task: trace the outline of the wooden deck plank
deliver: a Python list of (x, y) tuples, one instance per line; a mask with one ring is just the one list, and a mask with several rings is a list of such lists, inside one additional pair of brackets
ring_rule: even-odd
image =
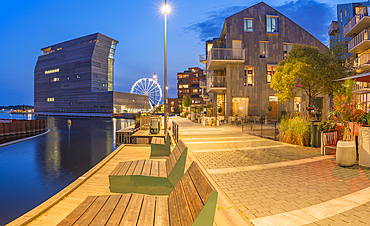
[(139, 161), (138, 159), (137, 161), (133, 161), (130, 166), (126, 174), (124, 175), (133, 175), (135, 169)]
[(196, 218), (199, 214), (204, 205), (192, 181), (188, 172), (186, 172), (182, 178), (179, 183), (181, 183), (183, 189), (186, 196), (189, 207), (193, 220), (197, 219)]
[(126, 175), (126, 174), (129, 169), (129, 168), (132, 164), (132, 162), (130, 161), (126, 162), (125, 161), (123, 166), (117, 175)]
[(150, 175), (151, 176), (157, 177), (159, 174), (158, 167), (159, 161), (153, 161), (152, 163)]
[(156, 198), (155, 196), (147, 195), (145, 195), (144, 198), (138, 222), (137, 226), (146, 226), (153, 225), (154, 223), (154, 215)]
[(166, 162), (164, 161), (160, 161), (158, 162), (159, 166), (158, 165), (159, 171), (158, 169), (159, 173), (158, 176), (161, 177), (167, 177), (167, 175)]
[(141, 174), (142, 175), (146, 176), (150, 176), (151, 166), (153, 161), (149, 160), (146, 160), (144, 165), (143, 170)]
[(120, 162), (114, 169), (110, 174), (111, 175), (117, 175), (122, 168), (125, 164), (125, 162)]
[(155, 213), (154, 222), (154, 226), (169, 226), (170, 222), (169, 221), (168, 202), (168, 197), (162, 196), (158, 196), (156, 202)]
[(137, 165), (132, 175), (141, 175), (144, 165), (146, 160), (139, 160)]
[(58, 226), (71, 225), (79, 219), (83, 214), (91, 205), (95, 200), (98, 197), (89, 196), (79, 205), (76, 207), (75, 211), (74, 211), (71, 213), (58, 224)]
[(91, 221), (92, 221), (101, 209), (106, 202), (109, 196), (98, 196), (87, 211), (74, 223), (77, 225), (89, 225)]
[(138, 218), (141, 208), (143, 201), (144, 195), (140, 194), (133, 194), (126, 211), (124, 215), (120, 224), (120, 225), (125, 226), (136, 226), (137, 224)]
[(119, 224), (127, 209), (128, 204), (132, 196), (132, 194), (126, 194), (122, 195), (119, 195), (120, 199), (109, 220), (105, 226), (114, 226), (119, 225)]
[(98, 226), (105, 225), (108, 221), (113, 212), (120, 200), (121, 196), (115, 195), (113, 196), (108, 196), (109, 198), (94, 219), (89, 226)]

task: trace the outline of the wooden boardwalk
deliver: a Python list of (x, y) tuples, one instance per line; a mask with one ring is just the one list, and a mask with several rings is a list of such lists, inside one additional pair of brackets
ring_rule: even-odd
[[(87, 196), (98, 195), (117, 194), (115, 193), (111, 193), (109, 189), (109, 183), (108, 176), (118, 163), (124, 161), (129, 161), (143, 159), (148, 159), (150, 156), (150, 146), (130, 146), (119, 147), (120, 150), (108, 161), (101, 166), (92, 176), (87, 179), (83, 177), (88, 173), (76, 180), (85, 180), (84, 182), (55, 205), (35, 219), (26, 225), (56, 225), (84, 200)], [(24, 219), (29, 218), (31, 214), (26, 213), (26, 214), (12, 222), (8, 225), (23, 225), (22, 222)], [(31, 211), (37, 210), (37, 208), (44, 208), (42, 203), (40, 206)], [(91, 172), (94, 168), (90, 170)]]

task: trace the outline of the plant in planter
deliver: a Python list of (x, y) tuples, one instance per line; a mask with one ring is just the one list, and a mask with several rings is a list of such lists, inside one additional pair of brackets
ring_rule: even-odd
[(215, 117), (213, 120), (213, 125), (216, 126), (216, 123), (217, 121)]
[(194, 121), (196, 124), (198, 122), (198, 118), (195, 118)]
[(343, 129), (343, 139), (337, 142), (336, 159), (338, 165), (343, 166), (351, 166), (355, 164), (357, 155), (356, 150), (356, 144), (354, 140), (354, 133), (350, 131), (354, 131), (354, 125), (351, 129), (349, 122), (355, 120), (359, 119), (358, 111), (356, 111), (355, 95), (353, 89), (354, 84), (353, 80), (347, 80), (344, 84), (344, 88), (340, 89), (335, 92), (333, 101), (335, 106), (333, 108), (334, 112), (340, 116), (337, 120), (341, 121)]
[(336, 130), (338, 126), (337, 127), (337, 123), (333, 120), (332, 119), (328, 121), (324, 120), (321, 121), (318, 126), (318, 130), (323, 133), (332, 132)]
[(221, 106), (218, 110), (218, 113), (221, 114), (223, 110)]

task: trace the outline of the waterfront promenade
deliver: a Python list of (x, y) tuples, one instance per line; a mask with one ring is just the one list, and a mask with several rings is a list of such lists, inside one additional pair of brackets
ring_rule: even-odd
[(241, 127), (233, 125), (223, 125), (219, 127), (204, 127), (198, 123), (193, 123), (188, 119), (174, 119), (179, 125), (181, 137), (185, 142), (194, 156), (204, 167), (213, 180), (237, 209), (255, 225), (339, 225), (370, 225), (370, 169), (357, 166), (346, 168), (339, 167), (336, 163), (334, 156), (320, 156), (320, 148), (303, 148), (296, 146), (257, 137), (241, 133)]
[[(223, 125), (219, 127), (204, 127), (187, 119), (179, 118), (173, 118), (179, 124), (180, 136), (185, 142), (189, 149), (186, 169), (192, 161), (197, 161), (219, 193), (214, 224), (218, 226), (225, 225), (370, 225), (370, 170), (366, 168), (361, 168), (356, 165), (349, 168), (342, 168), (337, 165), (333, 156), (320, 156), (320, 150), (313, 148), (303, 148), (241, 133), (241, 127), (233, 125)], [(10, 225), (19, 225), (31, 219), (30, 225), (55, 225), (65, 217), (80, 203), (89, 195), (103, 195), (114, 194), (109, 191), (108, 175), (119, 162), (149, 158), (150, 152), (150, 145), (128, 145), (121, 147), (110, 155), (88, 172), (61, 192), (40, 206), (14, 221)], [(42, 214), (31, 220), (38, 213)], [(48, 210), (44, 211), (49, 206)]]

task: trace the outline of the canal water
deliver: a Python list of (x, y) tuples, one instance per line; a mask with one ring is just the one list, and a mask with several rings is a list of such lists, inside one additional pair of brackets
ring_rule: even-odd
[[(6, 224), (37, 206), (67, 186), (90, 169), (108, 155), (115, 149), (115, 140), (114, 131), (133, 125), (135, 120), (125, 119), (74, 118), (52, 117), (35, 117), (38, 119), (45, 119), (50, 132), (45, 135), (11, 145), (0, 147), (0, 225)], [(27, 115), (12, 115), (0, 111), (0, 118), (17, 119), (33, 119), (35, 116)], [(66, 124), (68, 119), (71, 119), (72, 123), (70, 127)]]

